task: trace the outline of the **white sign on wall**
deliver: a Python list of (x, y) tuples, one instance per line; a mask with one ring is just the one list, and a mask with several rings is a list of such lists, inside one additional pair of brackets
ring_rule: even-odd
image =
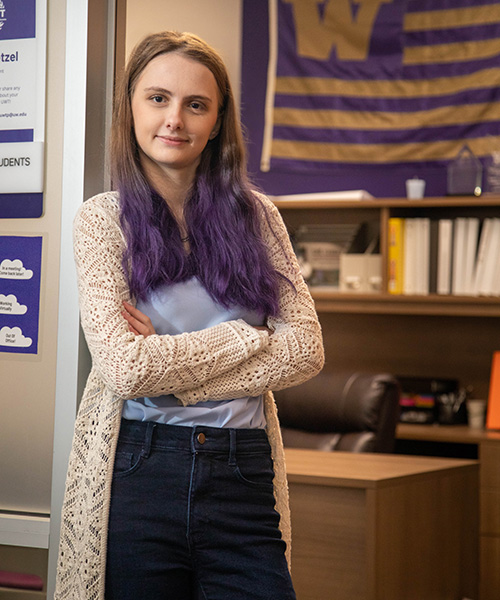
[(43, 191), (43, 178), (44, 146), (43, 142), (23, 142), (19, 143), (4, 143), (0, 144), (0, 193), (11, 193), (15, 194), (28, 193), (35, 193)]
[(45, 78), (46, 33), (46, 0), (0, 0), (0, 218), (37, 218), (43, 213), (44, 132)]

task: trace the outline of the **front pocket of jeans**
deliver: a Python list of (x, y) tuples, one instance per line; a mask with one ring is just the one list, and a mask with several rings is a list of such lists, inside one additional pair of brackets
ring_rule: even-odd
[(140, 452), (133, 452), (117, 451), (115, 458), (114, 469), (114, 477), (121, 477), (129, 475), (135, 472), (141, 465), (143, 461), (143, 457)]
[(238, 480), (244, 484), (251, 487), (272, 488), (274, 476), (273, 465), (271, 457), (267, 454), (259, 455), (250, 455), (245, 455), (239, 456), (237, 460), (237, 465), (234, 472)]

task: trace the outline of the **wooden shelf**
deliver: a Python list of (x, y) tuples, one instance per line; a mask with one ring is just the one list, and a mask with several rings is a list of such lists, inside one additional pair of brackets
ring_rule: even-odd
[(30, 590), (16, 588), (12, 588), (0, 587), (0, 598), (3, 600), (46, 600), (46, 593), (42, 591)]
[(400, 423), (397, 425), (396, 438), (402, 440), (410, 440), (467, 444), (477, 444), (487, 441), (491, 441), (500, 442), (500, 431), (494, 431), (475, 429), (471, 428), (466, 425), (425, 425)]
[(393, 295), (388, 293), (368, 294), (354, 294), (346, 293), (327, 287), (311, 287), (310, 291), (315, 301), (317, 312), (384, 314), (425, 315), (454, 316), (500, 317), (500, 298), (494, 297), (456, 296), (446, 295), (440, 296), (434, 295), (420, 296)]
[(430, 197), (419, 200), (409, 200), (405, 198), (376, 198), (372, 200), (361, 200), (357, 201), (351, 200), (275, 200), (274, 203), (278, 209), (302, 209), (369, 209), (378, 210), (382, 208), (406, 208), (410, 209), (419, 208), (437, 208), (441, 207), (446, 208), (463, 207), (468, 208), (476, 206), (479, 207), (491, 206), (495, 207), (500, 206), (500, 196), (490, 196), (486, 195), (477, 198), (473, 197)]
[[(420, 200), (409, 200), (405, 198), (384, 198), (369, 200), (276, 200), (275, 204), (285, 217), (292, 231), (306, 219), (316, 222), (322, 222), (326, 219), (341, 222), (352, 219), (379, 221), (380, 240), (382, 264), (382, 289), (387, 290), (388, 274), (387, 270), (388, 252), (388, 221), (390, 217), (396, 215), (408, 216), (420, 214), (440, 218), (444, 215), (473, 215), (479, 208), (482, 215), (500, 216), (500, 196), (485, 195), (480, 197), (431, 197)], [(417, 296), (393, 295), (386, 292), (378, 294), (356, 294), (344, 293), (329, 287), (312, 287), (311, 292), (315, 300), (318, 312), (376, 314), (425, 315), (469, 317), (500, 317), (500, 297), (491, 297), (440, 295)]]

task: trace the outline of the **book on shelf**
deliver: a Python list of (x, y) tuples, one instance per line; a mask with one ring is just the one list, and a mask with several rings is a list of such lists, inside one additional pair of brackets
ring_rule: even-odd
[(481, 236), (474, 287), (476, 295), (481, 295), (492, 296), (498, 294), (496, 276), (498, 264), (500, 260), (500, 218), (485, 219)]
[(482, 221), (475, 217), (458, 217), (451, 219), (434, 219), (416, 217), (406, 218), (394, 218), (389, 218), (388, 231), (388, 292), (392, 294), (419, 295), (432, 294), (470, 296), (500, 296), (500, 218), (486, 218)]
[(404, 219), (393, 217), (389, 219), (388, 228), (388, 241), (389, 245), (388, 250), (389, 259), (388, 280), (388, 291), (392, 294), (403, 294), (404, 256), (403, 252), (404, 244)]
[(429, 293), (430, 281), (430, 269), (429, 265), (430, 255), (430, 219), (426, 218), (411, 218), (409, 219), (404, 219), (403, 270), (403, 293), (407, 295), (426, 295)]
[(452, 293), (455, 295), (461, 295), (464, 293), (465, 285), (465, 270), (464, 272), (466, 250), (467, 228), (468, 224), (466, 218), (457, 218), (455, 221), (455, 231), (453, 245), (452, 276)]
[(479, 234), (479, 218), (468, 218), (466, 228), (466, 245), (463, 270), (463, 295), (474, 295), (474, 273), (477, 253)]
[(456, 295), (474, 295), (475, 280), (474, 273), (477, 254), (479, 225), (479, 218), (457, 218), (455, 221), (455, 231), (453, 257), (453, 266), (452, 293)]
[(417, 265), (415, 283), (416, 289), (416, 293), (420, 295), (428, 295), (430, 286), (430, 270), (429, 266), (430, 258), (430, 218), (419, 218), (417, 222), (416, 243)]
[(431, 219), (429, 223), (429, 291), (428, 289), (429, 294), (436, 294), (438, 286), (438, 252), (439, 230), (439, 221), (435, 219)]
[(446, 295), (451, 293), (451, 269), (453, 242), (453, 221), (450, 219), (440, 219), (438, 222), (438, 233), (437, 280), (436, 293)]
[(417, 238), (416, 231), (416, 221), (413, 217), (412, 219), (405, 219), (404, 223), (405, 231), (404, 235), (403, 258), (403, 293), (406, 295), (412, 295), (416, 293), (416, 262), (418, 258), (416, 251), (416, 242)]
[(492, 288), (492, 295), (495, 296), (500, 296), (500, 255), (497, 259), (495, 269)]

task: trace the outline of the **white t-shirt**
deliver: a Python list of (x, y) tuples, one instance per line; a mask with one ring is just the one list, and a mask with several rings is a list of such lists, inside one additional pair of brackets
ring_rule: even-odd
[[(137, 307), (150, 318), (157, 334), (164, 335), (173, 335), (205, 329), (230, 320), (243, 319), (252, 326), (264, 325), (264, 318), (262, 314), (238, 307), (227, 309), (214, 301), (197, 278), (194, 277), (184, 282), (161, 287), (149, 294), (147, 300), (138, 302)], [(264, 428), (266, 424), (264, 414), (262, 397), (246, 397), (223, 401), (205, 401), (185, 407), (181, 405), (176, 397), (171, 394), (152, 398), (140, 398), (125, 401), (122, 416), (128, 420), (151, 421), (173, 425), (190, 426), (203, 425), (213, 427), (246, 428)]]

